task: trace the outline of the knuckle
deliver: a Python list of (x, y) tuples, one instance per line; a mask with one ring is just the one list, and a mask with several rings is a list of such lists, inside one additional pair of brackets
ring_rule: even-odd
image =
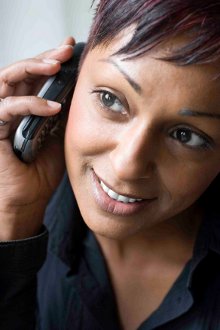
[(27, 58), (25, 59), (24, 59), (20, 61), (17, 62), (17, 65), (19, 65), (23, 67), (27, 67), (25, 66), (30, 65), (28, 64), (34, 60), (31, 58)]
[(28, 77), (32, 75), (31, 74), (29, 70), (30, 70), (31, 64), (32, 62), (29, 60), (25, 60), (22, 64), (22, 68), (21, 68), (23, 73)]
[(35, 96), (31, 95), (30, 95), (26, 97), (26, 103), (27, 103), (31, 105), (32, 105), (37, 102), (37, 98)]
[(2, 100), (1, 104), (6, 107), (10, 107), (13, 103), (14, 101), (15, 103), (15, 98), (12, 96), (8, 96), (6, 97)]
[(30, 96), (26, 96), (25, 99), (25, 103), (26, 103), (31, 106), (38, 104), (37, 105), (39, 106), (47, 101), (39, 97), (32, 95), (28, 95)]
[(7, 76), (8, 76), (8, 72), (5, 68), (5, 70), (2, 70), (0, 73), (0, 83), (1, 85), (5, 85), (10, 87), (14, 87), (15, 85), (15, 83), (11, 81), (10, 82)]
[(37, 55), (35, 58), (38, 60), (42, 59), (47, 56), (53, 53), (54, 50), (52, 49), (48, 50), (47, 50)]

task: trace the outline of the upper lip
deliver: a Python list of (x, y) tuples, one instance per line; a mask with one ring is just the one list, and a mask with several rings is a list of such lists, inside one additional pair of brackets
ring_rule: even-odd
[(129, 198), (136, 199), (149, 200), (157, 198), (155, 197), (151, 198), (147, 197), (145, 197), (131, 193), (132, 194), (128, 193), (120, 192), (116, 189), (114, 188), (99, 176), (94, 172), (97, 177), (100, 183), (101, 180), (107, 187), (115, 192), (120, 195), (122, 195)]

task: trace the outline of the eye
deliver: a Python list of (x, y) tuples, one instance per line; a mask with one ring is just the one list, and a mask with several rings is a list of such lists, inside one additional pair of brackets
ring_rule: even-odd
[(207, 149), (211, 148), (211, 142), (205, 137), (195, 132), (188, 128), (179, 128), (174, 130), (170, 133), (170, 135), (171, 137), (183, 144), (189, 147), (196, 149)]
[(110, 110), (113, 112), (121, 114), (127, 114), (126, 108), (124, 106), (118, 97), (112, 93), (108, 91), (102, 90), (97, 90), (92, 92), (97, 94), (102, 107), (107, 108), (105, 109)]

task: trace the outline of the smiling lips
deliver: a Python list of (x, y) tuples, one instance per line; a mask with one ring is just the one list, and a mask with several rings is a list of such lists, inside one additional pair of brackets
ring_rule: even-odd
[(109, 188), (100, 180), (100, 184), (102, 188), (108, 196), (117, 201), (125, 203), (125, 204), (139, 202), (143, 200), (144, 199), (136, 199), (127, 197), (119, 194)]
[(92, 168), (91, 176), (92, 180), (93, 194), (95, 200), (98, 206), (103, 210), (109, 213), (116, 215), (122, 216), (122, 217), (126, 216), (130, 216), (135, 214), (146, 208), (152, 204), (152, 202), (156, 200), (156, 198), (150, 199), (145, 199), (135, 198), (135, 196), (122, 195), (114, 191), (110, 188), (98, 177)]

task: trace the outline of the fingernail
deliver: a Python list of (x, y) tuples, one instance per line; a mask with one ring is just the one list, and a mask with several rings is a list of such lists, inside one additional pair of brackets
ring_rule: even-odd
[(56, 48), (59, 49), (69, 49), (67, 48), (71, 49), (75, 48), (71, 45), (62, 45)]
[(60, 103), (48, 100), (47, 101), (48, 106), (54, 109), (58, 109), (61, 108), (61, 104)]
[(53, 64), (53, 65), (58, 63), (60, 62), (54, 59), (43, 59), (43, 62), (47, 64)]

